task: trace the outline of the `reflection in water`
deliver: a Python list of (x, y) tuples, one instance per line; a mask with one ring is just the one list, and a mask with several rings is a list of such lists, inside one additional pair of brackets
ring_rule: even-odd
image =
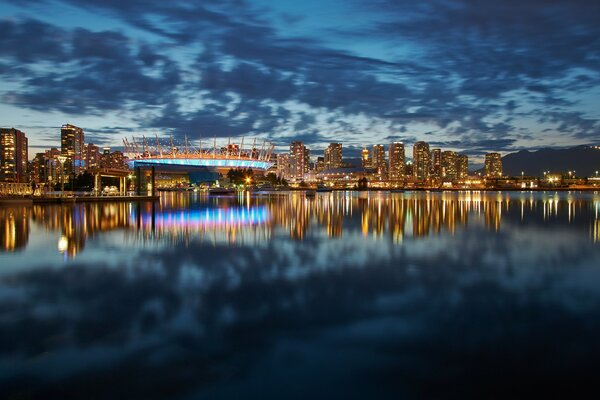
[(0, 398), (345, 398), (488, 398), (539, 397), (544, 389), (565, 397), (594, 384), (600, 350), (600, 291), (599, 198), (598, 194), (510, 193), (320, 193), (310, 199), (299, 193), (213, 197), (200, 194), (167, 194), (157, 203), (76, 204), (0, 209), (2, 245), (7, 252), (0, 253)]
[(74, 257), (84, 249), (86, 239), (98, 233), (123, 228), (138, 240), (154, 240), (162, 238), (188, 243), (191, 238), (246, 243), (271, 240), (273, 229), (284, 229), (291, 238), (301, 240), (311, 231), (322, 230), (329, 238), (342, 238), (342, 233), (359, 229), (363, 236), (378, 239), (389, 237), (395, 242), (402, 242), (406, 235), (417, 239), (444, 231), (455, 234), (456, 228), (466, 228), (470, 220), (475, 223), (482, 222), (489, 231), (500, 231), (503, 216), (514, 222), (514, 214), (518, 211), (520, 223), (544, 221), (554, 223), (573, 223), (577, 219), (589, 222), (591, 240), (600, 242), (599, 221), (600, 196), (594, 193), (591, 198), (569, 194), (524, 193), (452, 192), (437, 193), (419, 192), (402, 194), (337, 192), (321, 194), (315, 198), (308, 198), (301, 192), (279, 194), (256, 196), (247, 193), (229, 197), (211, 197), (201, 194), (165, 193), (159, 204), (149, 203), (136, 204), (110, 203), (35, 206), (31, 208), (0, 208), (1, 240), (3, 251), (10, 251), (27, 246), (30, 220), (48, 230), (60, 230), (59, 249), (69, 257)]
[(14, 251), (25, 247), (28, 243), (30, 226), (29, 225), (30, 213), (28, 208), (12, 207), (0, 207), (0, 251)]

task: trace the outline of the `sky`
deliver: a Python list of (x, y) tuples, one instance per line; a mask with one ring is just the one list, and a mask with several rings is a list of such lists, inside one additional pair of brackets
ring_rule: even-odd
[(167, 0), (2, 0), (0, 10), (0, 126), (21, 128), (29, 136), (30, 154), (60, 144), (60, 126), (66, 122), (83, 127), (87, 142), (120, 147), (123, 137), (138, 136), (188, 138), (195, 142), (220, 138), (269, 140), (283, 152), (292, 140), (303, 140), (316, 155), (330, 142), (343, 142), (345, 157), (357, 157), (364, 146), (404, 141), (409, 156), (413, 142), (424, 139), (433, 147), (463, 152), (477, 162), (485, 152), (498, 151), (504, 154), (524, 149), (600, 143), (600, 3), (596, 0), (514, 0), (496, 1), (470, 0), (309, 0), (297, 1), (235, 0), (193, 1)]

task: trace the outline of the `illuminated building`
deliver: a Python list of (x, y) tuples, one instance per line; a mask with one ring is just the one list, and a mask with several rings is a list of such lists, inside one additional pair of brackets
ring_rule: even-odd
[(457, 179), (457, 153), (453, 151), (443, 151), (441, 157), (441, 176), (443, 180), (448, 181), (453, 181)]
[(468, 177), (468, 156), (463, 154), (459, 154), (457, 158), (457, 178), (460, 179), (464, 179)]
[(289, 174), (291, 179), (299, 181), (303, 180), (305, 169), (309, 166), (305, 165), (306, 163), (306, 153), (304, 144), (300, 141), (295, 141), (290, 144), (289, 167)]
[(325, 149), (324, 156), (324, 166), (326, 170), (329, 169), (340, 168), (342, 164), (342, 143), (330, 143), (328, 147)]
[(343, 167), (341, 168), (331, 169), (325, 170), (317, 174), (317, 178), (327, 184), (340, 187), (349, 188), (354, 187), (359, 179), (366, 178), (369, 174), (365, 168), (359, 167)]
[(442, 155), (441, 149), (432, 149), (431, 152), (431, 176), (434, 178), (440, 178), (442, 175), (442, 169), (441, 165)]
[(315, 172), (317, 173), (321, 172), (325, 170), (325, 161), (324, 157), (317, 157), (317, 160), (315, 166)]
[(67, 158), (65, 162), (65, 173), (66, 179), (73, 174), (78, 175), (83, 172), (85, 168), (84, 147), (84, 132), (82, 128), (70, 124), (66, 124), (61, 127), (61, 154), (66, 156)]
[(41, 183), (45, 183), (47, 181), (47, 177), (46, 160), (45, 153), (36, 153), (36, 154), (32, 162), (31, 175), (31, 181), (37, 185)]
[(393, 181), (400, 180), (404, 178), (405, 168), (405, 151), (403, 143), (399, 142), (395, 142), (390, 145), (389, 150), (389, 179)]
[(489, 153), (485, 155), (485, 176), (489, 178), (497, 178), (502, 177), (502, 159), (500, 153)]
[(84, 157), (86, 169), (90, 169), (99, 167), (100, 157), (99, 147), (91, 143), (89, 144), (84, 144)]
[(419, 141), (414, 144), (413, 149), (413, 161), (412, 166), (413, 172), (413, 176), (415, 180), (428, 180), (430, 173), (430, 161), (429, 144), (423, 141)]
[(60, 150), (56, 148), (51, 148), (50, 150), (46, 150), (44, 155), (46, 172), (45, 170), (46, 182), (51, 183), (59, 183), (61, 178), (61, 166), (58, 158), (61, 154)]
[(28, 170), (28, 139), (22, 131), (14, 128), (0, 128), (0, 181), (5, 182), (24, 183), (28, 182), (28, 178), (27, 174)]
[(310, 151), (305, 145), (304, 150), (304, 167), (303, 171), (305, 175), (306, 174), (309, 172), (310, 166)]
[(371, 168), (372, 166), (372, 161), (369, 150), (367, 148), (363, 148), (361, 152), (361, 164), (363, 168)]
[(372, 167), (376, 169), (376, 172), (380, 180), (385, 178), (387, 174), (387, 165), (385, 157), (385, 150), (383, 145), (378, 144), (373, 146), (372, 151)]
[(281, 153), (277, 154), (276, 161), (276, 168), (277, 172), (276, 173), (279, 178), (285, 179), (289, 179), (290, 175), (290, 158), (289, 154)]
[(105, 147), (102, 154), (98, 157), (98, 166), (102, 168), (114, 169), (118, 169), (122, 170), (129, 169), (124, 155), (121, 151), (117, 151), (111, 152), (109, 147)]

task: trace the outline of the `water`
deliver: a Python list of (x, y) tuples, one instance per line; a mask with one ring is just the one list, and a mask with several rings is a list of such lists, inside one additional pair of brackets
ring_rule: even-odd
[(0, 207), (0, 397), (5, 398), (291, 398), (349, 398), (510, 397), (548, 393), (570, 396), (596, 383), (600, 343), (600, 193), (435, 193), (333, 192), (307, 198), (301, 193), (249, 194), (227, 197), (174, 193), (164, 194), (159, 203), (118, 203)]

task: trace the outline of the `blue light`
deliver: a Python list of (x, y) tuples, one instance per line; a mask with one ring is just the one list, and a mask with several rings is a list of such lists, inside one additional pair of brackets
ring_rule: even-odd
[(271, 167), (273, 163), (267, 161), (236, 159), (231, 159), (189, 158), (146, 158), (128, 161), (135, 167), (139, 164), (146, 165), (151, 164), (162, 165), (195, 166), (213, 167), (246, 168), (258, 169), (265, 170)]
[[(249, 209), (244, 207), (218, 208), (182, 210), (169, 210), (155, 213), (155, 224), (159, 227), (199, 227), (241, 225), (258, 225), (266, 223), (269, 219), (269, 213), (266, 206), (257, 206)], [(149, 223), (152, 215), (148, 213), (144, 213), (142, 217), (144, 224)]]

